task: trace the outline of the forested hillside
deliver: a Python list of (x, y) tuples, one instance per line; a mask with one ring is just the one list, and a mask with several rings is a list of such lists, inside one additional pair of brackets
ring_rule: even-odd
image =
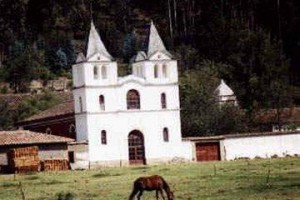
[[(8, 81), (15, 92), (26, 92), (29, 81), (36, 79), (48, 80), (58, 76), (71, 76), (70, 71), (78, 52), (84, 51), (91, 20), (92, 18), (108, 50), (112, 55), (122, 66), (120, 71), (124, 74), (130, 71), (130, 58), (139, 50), (144, 49), (150, 20), (153, 20), (166, 46), (179, 62), (182, 98), (183, 117), (192, 124), (185, 124), (188, 132), (196, 132), (201, 126), (206, 133), (216, 132), (216, 124), (220, 124), (220, 119), (203, 116), (199, 122), (199, 115), (186, 115), (193, 111), (221, 116), (222, 111), (211, 108), (214, 90), (220, 78), (224, 79), (236, 93), (240, 106), (244, 109), (247, 123), (252, 121), (254, 111), (263, 108), (280, 108), (299, 104), (299, 99), (292, 95), (299, 89), (300, 81), (300, 0), (153, 0), (149, 1), (135, 0), (12, 0), (0, 0), (0, 49), (2, 63), (0, 77), (1, 82)], [(234, 123), (242, 126), (236, 129), (229, 128), (228, 132), (244, 130), (243, 122), (238, 118)], [(231, 110), (232, 116), (239, 117), (239, 112)], [(208, 124), (212, 121), (209, 127), (203, 127)], [(225, 132), (223, 127), (220, 132)]]

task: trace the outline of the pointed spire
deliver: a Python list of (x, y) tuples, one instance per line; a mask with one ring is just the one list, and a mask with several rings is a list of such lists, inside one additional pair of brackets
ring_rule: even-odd
[(81, 52), (80, 52), (77, 57), (76, 62), (77, 63), (84, 62), (85, 61), (85, 57), (83, 53)]
[(148, 57), (149, 57), (155, 53), (156, 52), (161, 52), (165, 53), (170, 56), (172, 55), (166, 50), (166, 49), (163, 43), (161, 38), (160, 37), (156, 28), (154, 25), (152, 20), (151, 19), (150, 31), (148, 47), (148, 53), (147, 51)]
[(100, 37), (100, 36), (96, 30), (95, 26), (94, 25), (93, 20), (91, 23), (91, 27), (89, 35), (87, 51), (86, 58), (88, 59), (95, 54), (98, 53), (101, 55), (103, 55), (108, 58), (111, 59), (112, 59), (112, 57), (108, 52), (105, 47)]

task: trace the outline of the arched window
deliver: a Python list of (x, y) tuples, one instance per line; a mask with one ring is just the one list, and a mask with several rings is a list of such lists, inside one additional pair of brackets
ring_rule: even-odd
[(93, 69), (94, 79), (98, 79), (98, 67), (96, 66), (95, 65)]
[(102, 79), (106, 79), (107, 77), (107, 67), (106, 66), (102, 66), (101, 69)]
[(163, 138), (164, 142), (169, 142), (169, 133), (168, 128), (164, 128), (163, 131)]
[(106, 132), (107, 131), (103, 130), (101, 132), (101, 144), (107, 144), (107, 137)]
[(83, 111), (82, 98), (80, 96), (79, 98), (79, 102), (80, 112), (84, 112)]
[(158, 78), (158, 65), (156, 63), (154, 66), (154, 78)]
[(100, 95), (99, 98), (100, 110), (104, 111), (105, 109), (105, 99), (103, 95)]
[(50, 134), (51, 136), (52, 132), (51, 128), (49, 128), (49, 126), (46, 130), (46, 134)]
[(70, 124), (69, 129), (69, 137), (74, 138), (76, 137), (76, 129), (74, 124)]
[(129, 90), (127, 94), (127, 109), (140, 109), (140, 97), (138, 91), (134, 90)]
[(163, 64), (162, 69), (163, 77), (166, 78), (167, 76), (167, 65), (165, 64)]
[(164, 94), (163, 92), (161, 95), (161, 108), (164, 109), (167, 107), (166, 96), (165, 92)]

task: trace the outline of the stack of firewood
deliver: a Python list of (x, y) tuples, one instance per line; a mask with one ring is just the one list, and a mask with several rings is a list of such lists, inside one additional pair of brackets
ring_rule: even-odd
[(28, 147), (11, 149), (8, 153), (8, 164), (10, 171), (16, 173), (20, 173), (35, 172), (39, 171), (40, 163), (39, 157), (38, 154), (38, 147), (36, 146), (31, 146), (33, 147)]
[(69, 161), (67, 160), (62, 159), (62, 160), (57, 159), (53, 159), (51, 160), (45, 160), (41, 161), (41, 170), (44, 171), (56, 171), (65, 170), (69, 170), (70, 166), (69, 168)]

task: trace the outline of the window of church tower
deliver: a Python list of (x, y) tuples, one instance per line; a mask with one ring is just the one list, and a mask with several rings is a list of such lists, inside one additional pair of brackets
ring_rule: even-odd
[(169, 142), (169, 133), (168, 128), (164, 128), (163, 131), (163, 138), (164, 142)]
[(107, 137), (106, 132), (107, 131), (103, 130), (101, 132), (101, 144), (107, 144)]
[(94, 79), (98, 79), (98, 67), (96, 66), (94, 66), (93, 71), (94, 75)]
[(134, 90), (129, 90), (127, 94), (127, 109), (140, 109), (140, 97), (138, 91)]
[(166, 95), (167, 94), (163, 93), (161, 95), (161, 107), (162, 109), (166, 109), (167, 105), (166, 99)]
[(99, 98), (100, 110), (104, 111), (105, 109), (105, 99), (103, 95), (100, 95)]
[(162, 69), (163, 77), (166, 78), (167, 76), (167, 65), (165, 64), (163, 64)]
[(49, 128), (49, 126), (46, 130), (46, 134), (50, 134), (51, 136), (52, 132), (51, 128)]
[(158, 78), (158, 67), (160, 67), (156, 64), (154, 67), (154, 78)]
[(101, 70), (102, 78), (102, 79), (106, 79), (107, 77), (107, 67), (106, 66), (102, 66)]
[(79, 98), (79, 102), (80, 112), (84, 112), (83, 111), (82, 98), (80, 96)]
[(76, 129), (74, 124), (71, 124), (69, 127), (69, 135), (68, 136), (72, 138), (75, 138), (76, 136)]

